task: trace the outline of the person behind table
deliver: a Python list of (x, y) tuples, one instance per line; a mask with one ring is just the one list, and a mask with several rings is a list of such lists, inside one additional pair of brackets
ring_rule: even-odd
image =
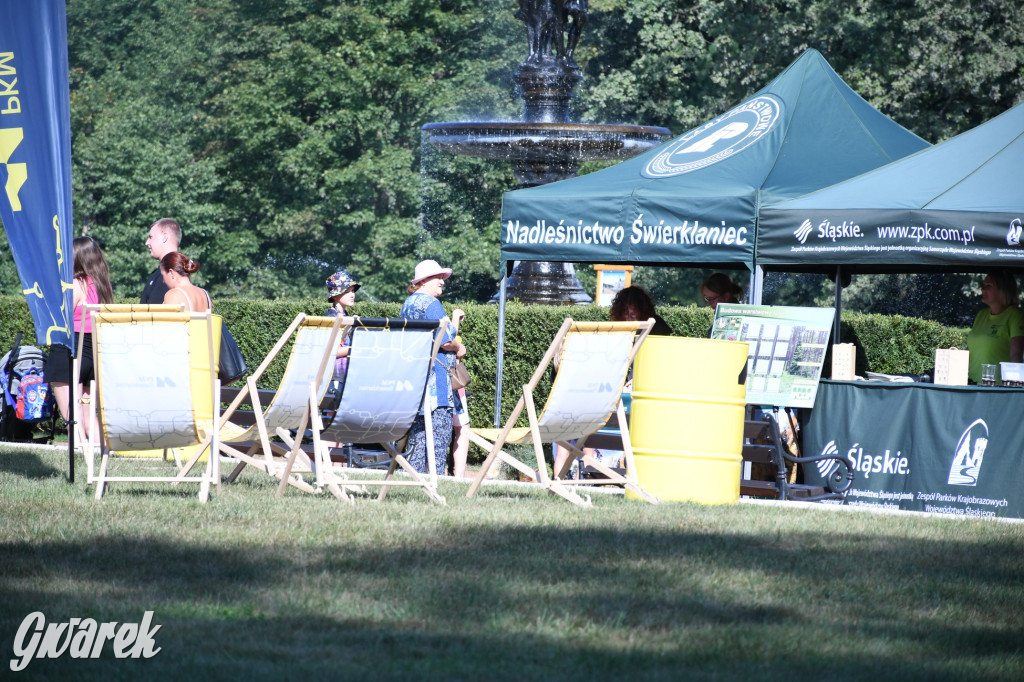
[(619, 291), (613, 299), (609, 313), (609, 318), (613, 321), (645, 321), (654, 317), (655, 323), (650, 333), (652, 335), (671, 335), (672, 331), (668, 324), (656, 313), (654, 304), (650, 297), (645, 290), (637, 286), (630, 286)]
[(164, 282), (168, 289), (162, 302), (168, 304), (183, 305), (186, 312), (195, 312), (202, 313), (212, 309), (212, 303), (208, 293), (203, 289), (191, 283), (190, 276), (199, 270), (199, 263), (179, 252), (175, 251), (165, 255), (160, 262), (160, 268)]
[(704, 280), (701, 286), (701, 295), (706, 304), (714, 311), (719, 303), (737, 303), (743, 298), (743, 291), (741, 287), (733, 282), (728, 275), (721, 273), (714, 273)]
[[(444, 472), (453, 432), (453, 420), (457, 398), (453, 395), (448, 372), (457, 359), (465, 355), (466, 349), (456, 338), (456, 331), (450, 323), (446, 328), (428, 383), (428, 405), (431, 410), (433, 429), (433, 438), (436, 472)], [(408, 296), (400, 312), (400, 317), (413, 320), (448, 320), (447, 316), (439, 298), (443, 292), (445, 281), (452, 275), (452, 268), (442, 268), (435, 260), (425, 260), (416, 265), (413, 277), (407, 289)], [(408, 462), (419, 472), (427, 473), (425, 421), (424, 415), (419, 414), (414, 422), (410, 433)], [(461, 310), (456, 310), (456, 314), (463, 314)]]
[(981, 381), (982, 365), (1003, 362), (1022, 362), (1024, 353), (1024, 315), (1019, 307), (1020, 300), (1016, 281), (1013, 275), (1005, 271), (996, 271), (988, 274), (982, 282), (982, 300), (988, 307), (979, 311), (975, 319), (974, 324), (967, 336), (967, 344), (969, 352), (968, 378), (977, 384)]
[[(161, 218), (152, 225), (145, 243), (151, 257), (159, 261), (169, 253), (178, 251), (183, 236), (180, 225), (174, 220), (169, 218)], [(162, 304), (168, 290), (162, 276), (161, 270), (159, 266), (149, 275), (140, 297), (140, 304)]]
[[(83, 304), (108, 304), (114, 301), (107, 262), (99, 244), (92, 237), (85, 236), (73, 239), (74, 278), (73, 283), (73, 311), (75, 337), (73, 341), (77, 353), (80, 338), (82, 345), (82, 353), (80, 359), (78, 392), (80, 396), (79, 403), (89, 403), (89, 385), (94, 376), (91, 315), (83, 315)], [(62, 346), (53, 346), (44, 370), (44, 380), (52, 386), (55, 400), (63, 418), (67, 421), (69, 404), (71, 355), (70, 350)], [(83, 421), (83, 430), (87, 436), (90, 432), (90, 424)]]

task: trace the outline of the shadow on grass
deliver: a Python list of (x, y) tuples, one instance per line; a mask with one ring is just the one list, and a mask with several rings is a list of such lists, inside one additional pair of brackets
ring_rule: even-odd
[(5, 472), (30, 479), (47, 479), (59, 476), (66, 477), (66, 471), (55, 468), (46, 461), (54, 459), (52, 453), (41, 454), (29, 451), (3, 450), (0, 454), (0, 474)]
[[(744, 679), (756, 672), (758, 679), (1010, 679), (1022, 660), (1020, 544), (1011, 541), (947, 542), (850, 534), (828, 537), (809, 531), (762, 538), (731, 530), (612, 528), (483, 527), (466, 524), (432, 529), (421, 537), (324, 533), (321, 541), (251, 543), (236, 547), (186, 544), (150, 538), (100, 535), (90, 540), (4, 542), (0, 578), (0, 651), (11, 652), (17, 626), (28, 613), (41, 609), (51, 622), (89, 616), (102, 621), (139, 622), (145, 610), (154, 610), (162, 654), (148, 661), (36, 661), (29, 670), (51, 679), (188, 675), (201, 679), (362, 679)], [(296, 517), (293, 530), (300, 536), (306, 526)]]

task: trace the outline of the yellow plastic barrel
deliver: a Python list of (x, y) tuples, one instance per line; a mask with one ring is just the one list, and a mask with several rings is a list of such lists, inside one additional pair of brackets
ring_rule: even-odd
[(637, 354), (634, 367), (630, 432), (637, 478), (644, 488), (664, 501), (691, 501), (706, 504), (738, 503), (741, 472), (744, 417), (746, 402), (745, 382), (748, 345), (741, 342), (658, 336), (649, 336)]

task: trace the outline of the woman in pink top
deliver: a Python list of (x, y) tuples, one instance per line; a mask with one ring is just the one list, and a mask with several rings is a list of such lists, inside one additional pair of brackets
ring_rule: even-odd
[[(99, 245), (92, 237), (78, 237), (73, 240), (74, 268), (73, 288), (75, 345), (77, 351), (80, 335), (83, 349), (80, 361), (79, 386), (80, 402), (88, 402), (89, 382), (94, 378), (93, 363), (91, 315), (83, 317), (82, 305), (87, 304), (114, 303), (107, 262)], [(70, 352), (62, 346), (56, 346), (51, 351), (45, 370), (45, 377), (52, 387), (54, 396), (63, 418), (67, 419), (69, 398)], [(83, 422), (86, 434), (90, 432), (89, 424)]]

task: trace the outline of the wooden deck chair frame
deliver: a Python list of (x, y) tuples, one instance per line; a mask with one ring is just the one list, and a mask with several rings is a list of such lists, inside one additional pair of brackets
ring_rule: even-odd
[[(420, 487), (433, 502), (446, 505), (446, 500), (438, 491), (431, 412), (428, 407), (429, 385), (434, 365), (447, 326), (448, 320), (410, 320), (398, 318), (355, 318), (349, 357), (348, 375), (342, 388), (341, 402), (332, 423), (325, 428), (318, 411), (313, 412), (313, 443), (317, 464), (318, 485), (327, 489), (338, 498), (353, 503), (354, 499), (348, 492), (368, 486), (380, 486), (378, 500), (383, 500), (390, 487)], [(361, 410), (364, 416), (373, 411), (371, 407), (360, 407), (361, 391), (370, 390), (375, 392), (389, 383), (411, 382), (410, 377), (381, 375), (369, 362), (378, 349), (374, 344), (363, 345), (363, 340), (370, 341), (373, 333), (401, 334), (413, 332), (418, 333), (432, 332), (429, 356), (422, 366), (422, 377), (417, 376), (413, 388), (421, 386), (418, 402), (412, 406), (412, 416), (377, 428), (372, 425), (351, 426), (347, 416)], [(330, 449), (324, 441), (350, 442), (357, 432), (359, 444), (381, 444), (392, 458), (383, 479), (349, 479), (343, 471), (332, 466), (329, 454)], [(407, 461), (406, 452), (399, 452), (395, 444), (411, 427), (418, 408), (423, 413), (425, 424), (427, 474), (426, 478)], [(387, 350), (399, 353), (412, 364), (419, 364), (421, 357), (407, 358), (406, 346), (392, 346)], [(408, 479), (396, 479), (395, 474), (400, 467), (408, 475)]]
[[(113, 313), (184, 312), (184, 304), (83, 304), (83, 316), (98, 312), (105, 313)], [(79, 391), (81, 371), (81, 360), (84, 349), (84, 333), (78, 336), (77, 350), (73, 360), (73, 375), (71, 391), (76, 405), (80, 405), (83, 397)], [(88, 408), (80, 412), (77, 407), (75, 412), (78, 417), (74, 423), (76, 443), (83, 443), (87, 441), (82, 424), (82, 419), (88, 416), (89, 412)], [(164, 453), (165, 460), (171, 456), (177, 457), (177, 449), (166, 449)], [(176, 464), (180, 470), (181, 464), (180, 459), (176, 459)]]
[[(657, 503), (658, 499), (646, 491), (637, 480), (627, 422), (620, 397), (629, 369), (638, 351), (654, 324), (653, 319), (641, 322), (577, 322), (568, 317), (560, 328), (529, 382), (523, 386), (521, 396), (503, 427), (490, 429), (470, 429), (470, 440), (488, 453), (480, 471), (470, 487), (467, 496), (472, 497), (486, 479), (491, 468), (499, 460), (525, 474), (550, 491), (580, 506), (591, 506), (590, 500), (583, 498), (571, 487), (581, 485), (620, 485), (648, 502)], [(567, 377), (557, 376), (544, 410), (538, 415), (534, 400), (534, 392), (551, 363), (571, 352), (572, 334), (615, 333), (632, 333), (627, 359), (621, 371), (612, 370), (617, 376), (601, 377), (601, 364), (591, 363), (592, 371), (588, 378), (611, 392), (613, 402), (609, 402), (606, 414), (574, 426), (581, 431), (578, 436), (567, 438), (552, 437), (541, 430), (545, 411), (551, 409), (556, 399), (556, 392), (570, 390)], [(586, 439), (605, 425), (613, 412), (617, 414), (622, 436), (626, 469), (625, 475), (615, 471), (584, 451)], [(567, 448), (572, 454), (565, 462), (564, 471), (554, 472), (555, 480), (548, 476), (543, 445), (553, 443)], [(563, 479), (574, 457), (605, 475), (603, 479), (567, 480)], [(533, 442), (537, 467), (531, 467), (504, 450), (505, 444), (525, 444)], [(514, 428), (524, 409), (527, 413), (529, 427)]]
[[(281, 480), (277, 495), (281, 496), (288, 484), (310, 494), (316, 489), (299, 474), (314, 472), (315, 461), (305, 454), (301, 447), (303, 434), (309, 427), (312, 414), (317, 412), (333, 370), (337, 349), (342, 335), (352, 324), (353, 318), (344, 316), (310, 316), (300, 312), (293, 320), (254, 372), (248, 377), (244, 388), (221, 414), (218, 424), (219, 452), (238, 461), (226, 481), (233, 482), (247, 465)], [(261, 402), (257, 383), (290, 340), (294, 340), (284, 375), (272, 401), (264, 407)], [(231, 418), (246, 401), (252, 405), (255, 425), (244, 429), (232, 428)], [(302, 339), (303, 358), (296, 355), (300, 340), (306, 333), (322, 331), (317, 338)], [(195, 463), (194, 457), (182, 470), (184, 475)], [(271, 436), (277, 436), (282, 443), (272, 441)], [(310, 402), (309, 395), (314, 396), (314, 402)]]
[[(213, 439), (205, 446), (216, 452), (217, 442), (213, 426), (217, 421), (219, 402), (219, 382), (216, 371), (217, 351), (211, 313), (172, 312), (160, 307), (154, 311), (131, 310), (124, 312), (93, 311), (94, 357), (95, 377), (88, 417), (98, 427), (85, 442), (84, 450), (88, 473), (87, 484), (96, 484), (95, 499), (101, 499), (110, 482), (159, 482), (176, 484), (185, 481), (199, 483), (199, 499), (207, 502), (211, 486), (218, 477), (216, 457), (210, 456), (202, 472), (194, 476), (111, 475), (110, 470), (111, 452), (121, 453), (204, 444), (204, 431), (213, 432)], [(143, 334), (149, 328), (151, 336), (138, 348), (117, 348), (113, 330), (118, 326)], [(196, 398), (208, 399), (210, 415), (201, 414)], [(158, 411), (166, 417), (158, 419), (155, 411), (145, 404), (165, 407)], [(124, 362), (129, 355), (135, 355), (136, 364)], [(185, 374), (172, 376), (165, 373), (176, 370)], [(128, 442), (149, 447), (128, 447)], [(195, 356), (201, 346), (206, 353)], [(96, 471), (97, 453), (101, 461)], [(120, 388), (125, 395), (116, 394)]]

